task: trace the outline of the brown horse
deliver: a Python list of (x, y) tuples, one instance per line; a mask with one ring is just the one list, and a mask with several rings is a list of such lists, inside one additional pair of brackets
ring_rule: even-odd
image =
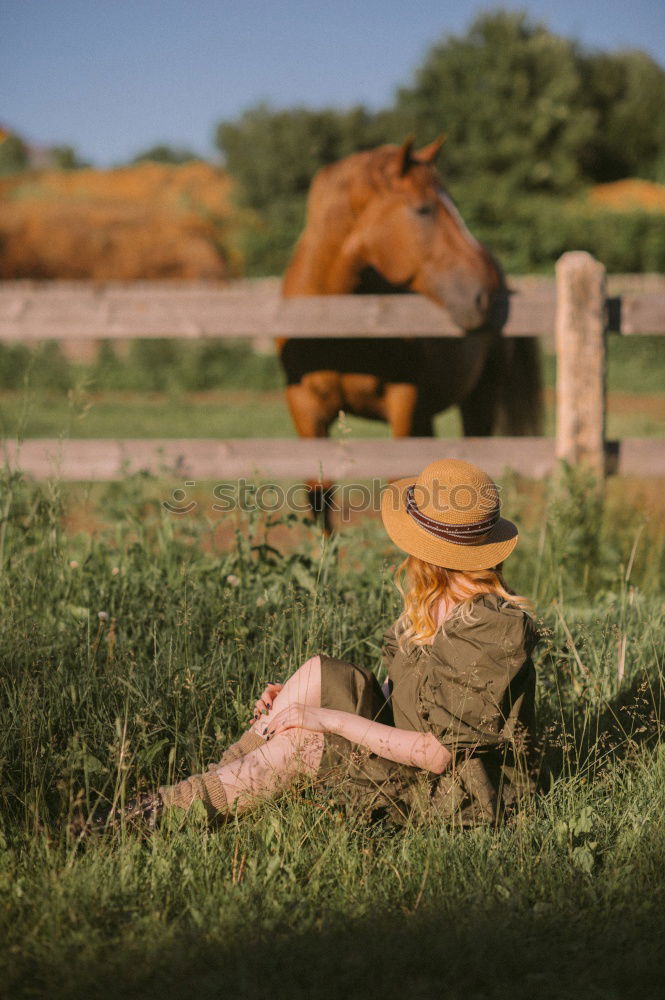
[[(431, 436), (433, 415), (455, 404), (460, 406), (465, 436), (491, 435), (501, 414), (508, 434), (536, 433), (541, 403), (539, 367), (536, 341), (530, 338), (503, 338), (500, 333), (508, 314), (508, 295), (502, 271), (486, 248), (471, 235), (433, 167), (442, 139), (414, 153), (412, 139), (400, 147), (388, 145), (350, 156), (317, 172), (309, 193), (306, 225), (285, 275), (282, 292), (285, 297), (345, 293), (418, 292), (440, 304), (469, 336), (458, 339), (294, 339), (281, 341), (281, 358), (287, 377), (287, 401), (297, 431), (301, 437), (324, 437), (340, 411), (389, 422), (393, 436)], [(313, 509), (327, 514), (325, 486), (310, 486)]]

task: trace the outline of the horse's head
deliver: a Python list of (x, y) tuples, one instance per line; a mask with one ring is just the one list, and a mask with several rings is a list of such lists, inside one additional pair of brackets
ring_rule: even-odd
[(413, 152), (413, 143), (410, 139), (400, 147), (383, 147), (370, 176), (371, 196), (365, 201), (358, 217), (353, 238), (362, 260), (390, 283), (422, 294), (445, 306), (456, 323), (466, 330), (474, 330), (482, 327), (500, 329), (507, 316), (507, 295), (502, 273), (490, 254), (470, 233), (437, 174), (433, 163), (444, 140), (440, 139), (417, 152)]

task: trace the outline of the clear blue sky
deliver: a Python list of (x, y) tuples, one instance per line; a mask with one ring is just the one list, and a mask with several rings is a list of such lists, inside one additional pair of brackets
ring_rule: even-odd
[[(221, 0), (0, 0), (0, 122), (13, 128), (37, 145), (70, 144), (85, 158), (101, 166), (121, 162), (158, 141), (185, 146), (211, 156), (215, 123), (235, 116), (262, 99), (276, 106), (346, 106), (360, 102), (377, 109), (391, 102), (396, 87), (407, 84), (431, 45), (449, 33), (463, 33), (477, 14), (496, 5), (471, 0)], [(605, 49), (642, 48), (665, 66), (665, 2), (658, 0), (529, 0), (502, 6), (525, 10), (557, 33), (576, 38), (587, 46)]]

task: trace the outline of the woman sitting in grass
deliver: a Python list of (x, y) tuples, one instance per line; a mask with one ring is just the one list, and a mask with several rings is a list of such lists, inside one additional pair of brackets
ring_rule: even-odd
[(124, 817), (155, 821), (165, 807), (189, 809), (196, 800), (202, 801), (212, 817), (248, 810), (260, 799), (277, 795), (301, 779), (325, 785), (342, 805), (365, 814), (387, 814), (398, 820), (427, 810), (454, 824), (497, 823), (517, 807), (530, 788), (528, 753), (532, 733), (535, 675), (530, 655), (537, 639), (528, 601), (509, 591), (499, 569), (518, 541), (516, 526), (500, 516), (498, 487), (478, 468), (462, 461), (444, 460), (430, 464), (420, 475), (393, 483), (382, 495), (382, 517), (389, 536), (408, 556), (400, 568), (404, 610), (385, 635), (385, 663), (389, 679), (384, 695), (371, 670), (320, 654), (309, 659), (283, 684), (269, 683), (256, 705), (252, 727), (207, 771), (143, 797), (124, 810)]

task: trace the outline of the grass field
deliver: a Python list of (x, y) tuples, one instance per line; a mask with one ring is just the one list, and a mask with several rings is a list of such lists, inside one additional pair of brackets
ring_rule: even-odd
[[(610, 479), (603, 499), (586, 479), (562, 471), (556, 481), (539, 485), (512, 477), (502, 481), (504, 509), (520, 523), (522, 541), (508, 565), (510, 583), (537, 602), (542, 637), (537, 653), (541, 793), (519, 820), (497, 831), (454, 832), (433, 822), (399, 828), (345, 817), (322, 788), (292, 794), (213, 830), (196, 815), (144, 837), (125, 829), (80, 845), (67, 832), (73, 811), (203, 769), (245, 726), (250, 704), (267, 679), (280, 679), (317, 650), (379, 668), (381, 634), (399, 607), (390, 574), (398, 558), (375, 517), (360, 517), (330, 541), (288, 512), (269, 520), (249, 512), (212, 516), (202, 491), (197, 514), (174, 518), (161, 505), (174, 483), (137, 477), (109, 485), (33, 484), (5, 473), (0, 481), (0, 709), (0, 996), (11, 998), (139, 997), (144, 998), (352, 998), (486, 1000), (643, 1000), (665, 996), (661, 959), (665, 920), (665, 790), (663, 636), (664, 484)], [(274, 360), (239, 354), (203, 364), (195, 352), (139, 365), (135, 356), (96, 369), (74, 369), (49, 351), (24, 365), (0, 352), (1, 414), (7, 433), (85, 436), (163, 436), (168, 402), (168, 436), (290, 434)], [(665, 361), (656, 339), (613, 345), (608, 376), (614, 399), (627, 401), (609, 434), (658, 433), (658, 400)], [(453, 414), (438, 432), (458, 434)]]
[(603, 506), (583, 481), (570, 477), (544, 490), (504, 481), (504, 504), (524, 528), (509, 579), (538, 602), (543, 637), (538, 654), (542, 794), (519, 821), (501, 830), (455, 833), (435, 823), (401, 828), (346, 819), (322, 789), (287, 796), (219, 829), (208, 829), (197, 816), (144, 838), (126, 829), (77, 847), (66, 833), (75, 803), (123, 798), (140, 784), (153, 785), (203, 768), (244, 725), (252, 699), (267, 679), (279, 679), (318, 649), (377, 667), (382, 630), (398, 608), (389, 572), (397, 557), (375, 520), (365, 519), (329, 542), (293, 519), (271, 527), (246, 515), (232, 547), (219, 551), (211, 522), (202, 517), (171, 520), (140, 480), (100, 488), (96, 500), (106, 521), (94, 534), (64, 532), (69, 495), (56, 484), (40, 487), (5, 477), (1, 497), (0, 562), (2, 586), (0, 780), (0, 993), (9, 997), (253, 997), (260, 991), (277, 997), (638, 998), (662, 996), (661, 946), (665, 923), (665, 758), (663, 750), (663, 523), (616, 490)]
[[(246, 344), (229, 347), (217, 343), (189, 344), (170, 341), (136, 342), (124, 359), (105, 346), (96, 365), (70, 365), (52, 344), (34, 355), (21, 348), (0, 348), (0, 428), (4, 436), (105, 438), (110, 437), (295, 437), (283, 394), (283, 380), (276, 357), (253, 355)], [(607, 434), (611, 437), (662, 435), (665, 425), (665, 400), (661, 391), (665, 380), (665, 337), (609, 338)], [(546, 388), (546, 434), (554, 433), (554, 358), (544, 354), (544, 380)], [(345, 431), (356, 437), (380, 437), (389, 434), (386, 424), (347, 417)], [(457, 409), (440, 414), (434, 421), (437, 437), (460, 437), (461, 423)]]

